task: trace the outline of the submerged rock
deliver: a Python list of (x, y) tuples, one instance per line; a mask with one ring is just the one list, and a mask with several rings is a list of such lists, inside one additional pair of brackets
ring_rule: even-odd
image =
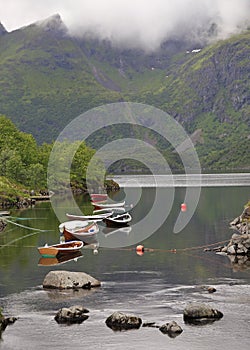
[(115, 312), (107, 318), (105, 322), (108, 327), (115, 331), (119, 331), (133, 329), (139, 329), (142, 323), (142, 319), (138, 317), (133, 315), (127, 315), (121, 312)]
[(214, 309), (209, 306), (205, 304), (204, 304), (194, 303), (196, 304), (191, 304), (189, 305), (184, 309), (183, 316), (185, 322), (195, 324), (204, 324), (212, 322), (219, 319), (223, 317), (223, 313), (219, 311), (216, 309)]
[(99, 281), (93, 277), (83, 272), (58, 271), (50, 271), (45, 277), (43, 283), (43, 287), (45, 288), (70, 289), (79, 289), (83, 288), (85, 289), (89, 289), (93, 287), (98, 287), (101, 285), (100, 281)]
[(70, 324), (75, 323), (81, 323), (89, 317), (86, 313), (90, 312), (82, 306), (73, 306), (69, 308), (63, 308), (58, 311), (55, 317), (56, 322), (61, 324), (64, 323)]
[(167, 334), (172, 338), (173, 338), (177, 336), (183, 332), (182, 328), (174, 321), (169, 322), (171, 323), (167, 323), (161, 326), (159, 329), (163, 334)]
[(155, 323), (157, 322), (144, 322), (142, 325), (142, 327), (156, 328), (160, 328), (160, 326)]

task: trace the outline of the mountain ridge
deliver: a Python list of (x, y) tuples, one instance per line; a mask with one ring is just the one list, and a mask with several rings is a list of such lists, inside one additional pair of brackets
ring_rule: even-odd
[[(146, 103), (161, 109), (173, 116), (190, 134), (201, 129), (204, 140), (203, 144), (197, 146), (205, 165), (224, 166), (231, 158), (238, 167), (248, 163), (249, 157), (244, 148), (250, 134), (249, 128), (250, 100), (250, 62), (250, 31), (235, 35), (228, 39), (203, 47), (193, 43), (173, 39), (165, 42), (158, 51), (149, 53), (139, 49), (129, 49), (114, 47), (109, 41), (88, 37), (82, 38), (70, 36), (59, 14), (45, 20), (0, 36), (0, 67), (1, 71), (0, 88), (2, 93), (0, 97), (0, 112), (12, 119), (21, 130), (33, 134), (39, 143), (52, 141), (69, 122), (83, 112), (103, 104), (125, 101)], [(237, 145), (237, 149), (232, 150), (232, 145)]]

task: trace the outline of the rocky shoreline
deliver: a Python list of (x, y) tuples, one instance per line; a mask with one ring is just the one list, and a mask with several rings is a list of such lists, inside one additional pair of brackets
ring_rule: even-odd
[[(234, 233), (226, 246), (222, 246), (214, 248), (213, 250), (219, 253), (223, 253), (227, 255), (240, 258), (242, 257), (246, 257), (246, 261), (250, 256), (250, 204), (248, 203), (245, 207), (241, 215), (235, 218), (230, 224), (230, 228), (238, 232)], [(212, 250), (208, 248), (204, 250), (206, 251)]]

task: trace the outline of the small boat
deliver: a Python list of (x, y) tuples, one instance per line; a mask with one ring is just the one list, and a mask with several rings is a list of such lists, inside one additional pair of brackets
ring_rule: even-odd
[(96, 202), (107, 200), (108, 196), (107, 194), (103, 194), (93, 193), (94, 194), (90, 194), (91, 201)]
[(8, 211), (0, 211), (0, 217), (3, 217), (11, 215), (10, 214), (10, 212)]
[(103, 219), (103, 220), (108, 227), (119, 227), (126, 226), (130, 223), (132, 219), (131, 215), (127, 212), (126, 213), (120, 214), (114, 214), (113, 216)]
[(93, 214), (103, 214), (108, 212), (117, 213), (125, 213), (126, 209), (125, 211), (125, 208), (121, 207), (116, 207), (118, 208), (114, 208), (98, 209), (93, 211)]
[(104, 201), (102, 202), (93, 202), (92, 200), (91, 204), (95, 207), (95, 210), (100, 209), (112, 209), (120, 207), (124, 207), (125, 203), (125, 201), (120, 202), (116, 202), (110, 203)]
[(66, 241), (70, 241), (76, 239), (80, 240), (84, 242), (91, 236), (92, 236), (99, 232), (99, 228), (96, 222), (92, 222), (80, 220), (75, 220), (71, 221), (65, 222), (59, 225), (59, 229), (60, 231), (63, 235)]
[(79, 258), (83, 257), (82, 253), (80, 251), (76, 251), (71, 253), (65, 254), (60, 254), (55, 257), (46, 257), (42, 256), (39, 260), (38, 265), (41, 266), (53, 266), (65, 263), (70, 261), (74, 261), (76, 262)]
[(78, 220), (97, 221), (101, 221), (105, 218), (110, 216), (114, 213), (111, 210), (110, 211), (106, 211), (103, 213), (91, 215), (75, 215), (66, 213), (66, 216), (71, 220)]
[(46, 244), (46, 245), (42, 247), (38, 247), (38, 250), (41, 255), (45, 257), (55, 257), (61, 254), (67, 254), (78, 251), (83, 247), (83, 242), (79, 241), (70, 241), (72, 242), (68, 242), (51, 245), (50, 246)]

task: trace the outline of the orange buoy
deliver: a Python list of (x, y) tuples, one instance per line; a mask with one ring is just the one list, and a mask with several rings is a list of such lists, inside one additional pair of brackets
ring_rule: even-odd
[(181, 211), (184, 212), (187, 210), (187, 205), (184, 203), (182, 203), (181, 206)]
[(139, 245), (136, 247), (136, 251), (137, 255), (142, 256), (144, 253), (144, 246), (143, 245)]

